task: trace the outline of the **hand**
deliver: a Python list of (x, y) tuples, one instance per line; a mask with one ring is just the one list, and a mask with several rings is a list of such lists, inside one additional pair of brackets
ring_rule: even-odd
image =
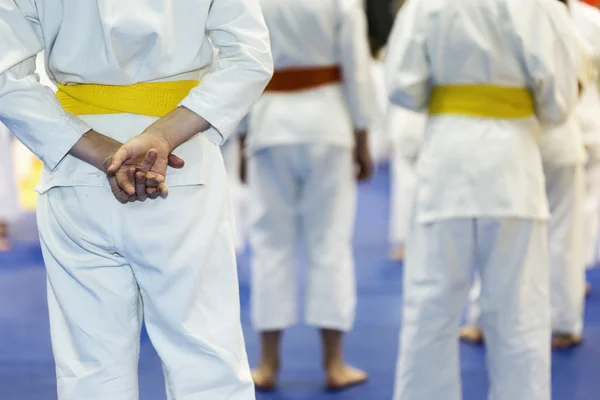
[(355, 161), (357, 166), (357, 170), (356, 179), (360, 182), (369, 180), (372, 176), (374, 171), (374, 167), (369, 148), (368, 139), (368, 133), (363, 130), (355, 132), (356, 143), (355, 152)]
[[(107, 174), (107, 177), (113, 194), (118, 201), (124, 204), (138, 200), (143, 201), (148, 197), (145, 192), (141, 197), (137, 195), (128, 195), (118, 184), (116, 176)], [(150, 152), (146, 156), (145, 164), (149, 165), (153, 165), (156, 155)], [(109, 167), (112, 160), (112, 156), (106, 160), (106, 165), (103, 171), (107, 171)], [(131, 172), (129, 172), (130, 179), (133, 179)], [(121, 147), (120, 145), (115, 152)]]
[[(155, 198), (160, 195), (164, 197), (168, 194), (168, 189), (165, 183), (167, 166), (181, 169), (184, 165), (184, 161), (171, 154), (172, 149), (169, 142), (157, 135), (146, 132), (135, 137), (120, 147), (111, 158), (107, 171), (109, 181), (116, 182), (117, 186), (128, 196), (128, 201), (137, 200), (144, 201), (147, 197)], [(116, 196), (120, 201), (122, 199)]]
[[(69, 154), (91, 165), (104, 172), (106, 172), (113, 156), (123, 144), (109, 137), (103, 135), (93, 130), (90, 130), (82, 135), (76, 144), (70, 149)], [(134, 196), (130, 196), (124, 192), (117, 184), (116, 179), (109, 177), (109, 182), (113, 193), (117, 200), (123, 203), (136, 200)]]
[[(182, 168), (184, 163), (180, 158), (170, 155), (171, 151), (197, 134), (210, 128), (210, 124), (203, 118), (185, 107), (178, 107), (152, 124), (140, 135), (127, 142), (115, 155), (108, 170), (109, 176), (114, 174), (117, 178), (118, 185), (131, 197), (134, 193), (144, 200), (146, 195), (153, 198), (159, 195), (166, 196), (168, 190), (164, 182), (166, 178), (166, 165), (176, 168)], [(156, 154), (154, 163), (149, 166), (152, 157)], [(156, 191), (151, 187), (157, 187)]]
[[(104, 172), (107, 172), (112, 162), (113, 156), (122, 148), (123, 144), (109, 137), (103, 135), (93, 130), (90, 130), (82, 135), (78, 142), (70, 149), (69, 154), (95, 167)], [(116, 176), (107, 174), (111, 189), (114, 195), (120, 202), (125, 203), (140, 199), (134, 194), (125, 193), (117, 181)], [(156, 156), (151, 152), (147, 152), (141, 166), (142, 171), (150, 171), (156, 160)], [(169, 158), (169, 165), (176, 168), (183, 166), (183, 160), (171, 155)], [(155, 198), (159, 191), (155, 188), (144, 188), (143, 196), (149, 193), (149, 197)], [(131, 181), (133, 182), (135, 176), (129, 171)], [(154, 182), (150, 181), (145, 183), (150, 184)]]

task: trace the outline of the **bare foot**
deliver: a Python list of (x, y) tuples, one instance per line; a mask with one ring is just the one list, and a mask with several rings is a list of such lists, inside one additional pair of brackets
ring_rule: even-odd
[(263, 364), (257, 368), (252, 370), (252, 377), (257, 391), (272, 391), (276, 389), (277, 383), (278, 369), (267, 365)]
[(583, 340), (581, 335), (568, 334), (562, 333), (554, 333), (552, 339), (552, 349), (557, 350), (564, 350), (571, 349), (578, 346), (582, 344)]
[(391, 249), (391, 250), (388, 256), (389, 260), (394, 261), (400, 262), (404, 261), (405, 255), (405, 248), (403, 245), (399, 245)]
[(6, 238), (0, 236), (0, 253), (2, 252), (6, 252), (10, 251), (12, 247), (10, 241)]
[(326, 388), (331, 391), (340, 391), (348, 389), (352, 387), (366, 383), (368, 380), (368, 376), (365, 372), (350, 366), (341, 364), (343, 365), (336, 365), (329, 367), (327, 371)]
[(484, 344), (484, 335), (482, 329), (473, 325), (469, 325), (462, 328), (459, 335), (460, 340), (471, 344), (480, 345)]
[(252, 377), (257, 391), (272, 391), (276, 388), (278, 375), (280, 367), (280, 346), (282, 335), (282, 331), (265, 331), (260, 333), (261, 341), (261, 358), (258, 367), (252, 371)]

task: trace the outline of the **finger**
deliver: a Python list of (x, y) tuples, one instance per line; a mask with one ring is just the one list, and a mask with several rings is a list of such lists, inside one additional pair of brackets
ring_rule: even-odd
[(142, 162), (141, 166), (138, 167), (138, 171), (141, 171), (145, 173), (149, 171), (151, 171), (150, 170), (154, 164), (157, 158), (157, 151), (154, 149), (150, 149), (147, 153), (143, 161)]
[(117, 183), (117, 181), (115, 177), (109, 177), (109, 182), (111, 189), (112, 192), (115, 197), (120, 203), (124, 204), (128, 202), (128, 197), (122, 190)]
[[(127, 179), (130, 185), (135, 188), (135, 175), (136, 171), (135, 167), (131, 166), (127, 168), (126, 173)], [(128, 196), (135, 196), (135, 190), (133, 194), (129, 192), (125, 191), (127, 192)]]
[(122, 204), (124, 204), (128, 203), (128, 197), (120, 188), (117, 190), (113, 191), (113, 194), (118, 201)]
[(166, 198), (168, 195), (168, 187), (163, 183), (161, 183), (157, 188), (162, 198)]
[(122, 166), (130, 157), (129, 151), (127, 146), (123, 145), (113, 156), (111, 160), (111, 163), (107, 170), (107, 174), (110, 176), (115, 175)]
[(116, 182), (121, 190), (127, 195), (130, 196), (135, 195), (136, 191), (134, 186), (132, 183), (131, 175), (130, 171), (121, 168), (116, 172), (115, 179), (116, 177)]
[(146, 188), (146, 191), (148, 198), (153, 200), (154, 199), (158, 198), (160, 195), (160, 191), (155, 187), (150, 187)]
[(170, 154), (168, 160), (168, 165), (173, 168), (178, 169), (183, 168), (185, 164), (184, 160), (172, 154)]
[(146, 190), (146, 175), (143, 171), (138, 171), (136, 174), (136, 190), (137, 200), (144, 202), (143, 201), (147, 199)]
[(162, 175), (158, 174), (154, 172), (149, 172), (146, 176), (146, 187), (157, 187), (161, 184), (165, 182), (165, 177)]

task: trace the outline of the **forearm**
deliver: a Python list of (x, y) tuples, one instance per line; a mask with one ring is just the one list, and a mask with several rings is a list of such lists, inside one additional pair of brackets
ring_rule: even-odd
[(104, 172), (106, 172), (112, 156), (119, 147), (123, 144), (109, 137), (103, 135), (93, 130), (90, 130), (82, 135), (81, 137), (71, 149), (69, 154), (95, 167)]
[(210, 125), (205, 119), (194, 112), (184, 107), (178, 107), (170, 113), (159, 119), (147, 128), (144, 134), (148, 134), (157, 136), (169, 143), (169, 148), (173, 150), (182, 144), (186, 142), (196, 135), (209, 129)]
[(355, 140), (356, 148), (368, 148), (369, 140), (369, 136), (367, 130), (361, 129), (355, 131)]

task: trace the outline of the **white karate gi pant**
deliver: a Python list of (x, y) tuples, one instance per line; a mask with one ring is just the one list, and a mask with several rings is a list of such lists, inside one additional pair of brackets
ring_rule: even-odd
[(352, 149), (321, 144), (296, 144), (276, 146), (261, 150), (251, 156), (249, 160), (249, 175), (251, 214), (250, 240), (253, 252), (251, 305), (252, 321), (258, 331), (284, 330), (298, 323), (298, 292), (297, 267), (299, 241), (303, 241), (307, 251), (307, 275), (305, 318), (307, 324), (321, 328), (347, 331), (353, 326), (355, 313), (356, 295), (352, 241), (357, 194)]
[(585, 266), (583, 258), (583, 214), (585, 183), (584, 165), (554, 166), (544, 165), (544, 171), (546, 178), (546, 187), (551, 215), (548, 226), (549, 250), (549, 259), (551, 282), (552, 327), (554, 332), (570, 334), (581, 334), (583, 329), (584, 298), (585, 286)]
[(0, 223), (10, 223), (15, 221), (19, 217), (18, 191), (15, 179), (15, 174), (12, 153), (12, 134), (5, 126), (0, 123)]
[(171, 187), (168, 198), (122, 205), (115, 200), (107, 187), (56, 187), (40, 196), (38, 202), (38, 222), (43, 253), (48, 275), (48, 296), (52, 342), (56, 365), (59, 400), (138, 400), (137, 371), (141, 323), (143, 314), (149, 335), (163, 363), (169, 400), (203, 400), (208, 399), (253, 400), (255, 396), (241, 328), (236, 264), (228, 215), (226, 175), (220, 154), (216, 154), (205, 185)]
[(550, 400), (550, 309), (546, 225), (544, 221), (521, 219), (462, 218), (413, 225), (407, 249), (404, 283), (404, 309), (395, 400), (458, 400), (462, 398), (460, 378), (458, 332), (462, 309), (466, 302), (473, 273), (473, 265), (477, 262), (482, 277), (481, 314), (480, 320), (486, 339), (491, 398), (495, 400)]
[(395, 246), (404, 245), (406, 242), (415, 200), (417, 183), (417, 174), (414, 167), (400, 150), (395, 148), (393, 153), (391, 166), (392, 182), (391, 186), (390, 213), (389, 241), (391, 246)]
[(584, 206), (584, 261), (586, 266), (591, 267), (595, 266), (598, 261), (598, 253), (600, 234), (600, 162), (594, 161), (587, 166), (585, 176), (586, 186)]
[[(582, 250), (583, 222), (584, 173), (583, 166), (556, 166), (544, 165), (544, 170), (546, 177), (546, 188), (551, 215), (548, 225), (548, 249), (550, 277), (551, 317), (552, 332), (579, 335), (583, 331), (584, 310), (585, 269)], [(480, 326), (480, 316), (481, 308), (479, 301), (481, 286), (480, 278), (476, 277), (469, 296), (470, 303), (467, 312), (467, 321), (469, 325)]]

